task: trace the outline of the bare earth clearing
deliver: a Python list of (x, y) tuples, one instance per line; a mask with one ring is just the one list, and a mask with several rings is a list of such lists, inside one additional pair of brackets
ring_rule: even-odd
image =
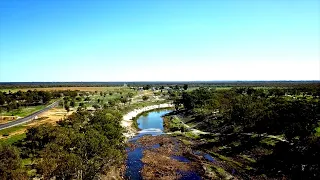
[(15, 120), (19, 118), (18, 116), (0, 116), (0, 124), (4, 124), (11, 121)]

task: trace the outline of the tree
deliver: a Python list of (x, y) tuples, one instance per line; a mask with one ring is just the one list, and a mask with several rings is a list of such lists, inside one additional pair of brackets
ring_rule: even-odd
[(22, 162), (19, 153), (18, 149), (15, 147), (10, 145), (2, 144), (0, 142), (0, 175), (1, 179), (6, 180), (12, 180), (10, 179), (17, 180), (24, 180), (28, 179), (26, 171), (22, 169)]
[(183, 89), (186, 90), (188, 89), (188, 84), (184, 84)]
[(3, 106), (6, 100), (4, 99), (6, 99), (5, 95), (1, 92), (0, 93), (0, 107), (2, 104)]
[[(94, 179), (98, 177), (100, 173), (108, 169), (113, 166), (119, 165), (123, 160), (124, 147), (122, 134), (123, 130), (119, 122), (122, 118), (121, 113), (115, 111), (105, 110), (98, 110), (92, 115), (85, 111), (80, 111), (59, 122), (55, 132), (52, 133), (53, 137), (47, 140), (45, 145), (40, 151), (36, 166), (37, 172), (44, 176), (45, 179), (49, 179), (54, 177), (58, 179)], [(35, 143), (35, 145), (40, 144), (44, 144), (42, 143)]]
[(142, 96), (143, 101), (147, 101), (149, 98), (150, 97), (143, 95), (145, 96)]
[(130, 92), (128, 94), (129, 99), (130, 97), (131, 99), (134, 95), (134, 93)]
[(96, 104), (95, 104), (91, 106), (94, 108), (97, 109), (101, 108), (100, 107), (100, 105)]
[(108, 103), (111, 107), (115, 106), (116, 102), (114, 99), (110, 99), (108, 102)]
[(124, 104), (126, 104), (128, 102), (128, 98), (126, 97), (121, 97), (120, 101)]
[(43, 91), (42, 96), (43, 103), (46, 103), (50, 101), (52, 97), (52, 96), (50, 92), (44, 92)]
[(149, 90), (151, 86), (149, 84), (145, 86), (142, 88), (145, 90)]
[(75, 107), (75, 100), (73, 99), (70, 103), (71, 108), (72, 107)]
[(65, 104), (65, 109), (68, 113), (70, 110), (70, 106), (67, 104)]

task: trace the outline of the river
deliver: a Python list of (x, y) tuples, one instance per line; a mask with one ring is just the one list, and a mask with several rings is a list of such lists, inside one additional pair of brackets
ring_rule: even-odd
[[(164, 134), (163, 131), (164, 129), (162, 116), (172, 111), (170, 110), (156, 110), (141, 115), (137, 120), (138, 126), (140, 130), (137, 135), (130, 139), (129, 143), (134, 145), (134, 148), (126, 147), (127, 155), (126, 167), (125, 178), (134, 180), (143, 179), (141, 173), (144, 166), (142, 159), (144, 154), (144, 150), (146, 150), (146, 148), (136, 141), (138, 140), (146, 135), (150, 135), (147, 137), (158, 136)], [(180, 179), (202, 179), (194, 172), (189, 171), (184, 173), (180, 173)], [(182, 156), (171, 156), (171, 159), (181, 162), (188, 163), (189, 161), (188, 159)], [(160, 147), (160, 144), (155, 143), (151, 148), (155, 149)], [(151, 161), (157, 161), (156, 159)]]

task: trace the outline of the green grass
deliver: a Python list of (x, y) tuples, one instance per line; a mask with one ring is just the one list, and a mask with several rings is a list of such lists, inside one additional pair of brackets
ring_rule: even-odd
[(31, 158), (25, 158), (27, 159), (22, 159), (22, 164), (23, 166), (32, 164), (32, 162)]
[(183, 139), (181, 139), (181, 141), (183, 144), (188, 146), (192, 144), (189, 140)]
[(240, 155), (240, 157), (247, 161), (251, 163), (256, 163), (256, 160), (252, 158), (247, 155)]
[(236, 167), (241, 167), (244, 165), (241, 163), (233, 160), (233, 159), (222, 155), (211, 151), (208, 151), (209, 153), (210, 154), (217, 158), (219, 158), (221, 160), (225, 161), (230, 165), (233, 167), (238, 168)]
[(125, 114), (136, 109), (146, 107), (146, 106), (157, 105), (165, 103), (169, 103), (168, 102), (167, 100), (164, 100), (156, 102), (147, 101), (136, 103), (120, 107), (121, 112), (124, 114)]
[(197, 134), (195, 134), (191, 132), (186, 132), (182, 134), (186, 135), (184, 136), (192, 139), (198, 139), (201, 137)]
[(260, 143), (269, 145), (270, 146), (275, 146), (277, 142), (278, 144), (279, 141), (273, 138), (270, 138), (266, 137), (268, 138), (263, 138), (260, 142)]
[(220, 177), (225, 178), (227, 177), (227, 173), (223, 168), (216, 166), (215, 165), (215, 170), (219, 175)]
[(0, 143), (7, 144), (12, 144), (16, 142), (25, 138), (26, 136), (26, 135), (24, 132), (23, 134), (15, 135), (10, 137), (6, 139), (0, 139)]
[(165, 125), (166, 131), (172, 131), (170, 132), (179, 131), (183, 132), (186, 131), (185, 125), (183, 123), (177, 116), (169, 116), (171, 117), (166, 117), (166, 121)]
[(48, 105), (39, 105), (38, 106), (34, 106), (22, 107), (18, 108), (20, 109), (15, 109), (11, 111), (7, 112), (1, 112), (0, 115), (3, 116), (12, 116), (12, 115), (14, 116), (25, 117), (44, 108)]
[(10, 135), (10, 133), (14, 132), (23, 128), (26, 128), (22, 125), (17, 125), (19, 126), (16, 126), (9, 128), (1, 130), (0, 129), (0, 134), (1, 136), (6, 135)]
[(211, 177), (211, 178), (218, 179), (229, 179), (233, 177), (221, 167), (214, 165), (209, 165), (211, 166), (206, 166), (207, 170), (215, 175), (213, 176), (215, 177)]

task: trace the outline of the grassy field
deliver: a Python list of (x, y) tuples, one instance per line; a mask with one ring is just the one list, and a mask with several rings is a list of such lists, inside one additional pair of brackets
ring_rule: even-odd
[(26, 128), (26, 127), (22, 125), (17, 125), (19, 126), (16, 126), (9, 128), (1, 130), (0, 131), (0, 136), (10, 135), (11, 133), (22, 129), (25, 128)]
[(19, 109), (15, 109), (8, 112), (9, 111), (4, 111), (0, 112), (0, 116), (16, 116), (23, 117), (27, 116), (44, 108), (49, 105), (58, 100), (59, 99), (54, 99), (50, 100), (47, 104), (35, 106), (20, 107)]
[(29, 115), (42, 109), (46, 107), (48, 105), (40, 105), (36, 106), (31, 106), (25, 107), (27, 108), (22, 107), (18, 109), (14, 109), (14, 110), (8, 112), (6, 111), (0, 113), (1, 116), (15, 116), (24, 117)]
[(9, 137), (11, 138), (4, 139), (0, 139), (0, 143), (7, 144), (12, 144), (16, 142), (25, 138), (26, 136), (26, 135), (24, 132), (23, 134), (19, 134)]

